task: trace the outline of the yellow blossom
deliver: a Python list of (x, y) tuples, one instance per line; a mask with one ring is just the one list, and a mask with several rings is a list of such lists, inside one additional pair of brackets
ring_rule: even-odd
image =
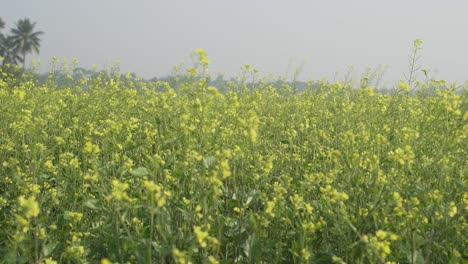
[(112, 263), (109, 259), (105, 258), (103, 258), (102, 260), (101, 258), (100, 264), (112, 264)]
[(215, 257), (211, 256), (209, 256), (208, 259), (209, 263), (212, 264), (219, 264), (219, 262), (218, 259), (217, 261)]
[(454, 202), (450, 202), (448, 213), (448, 214), (452, 219), (457, 213), (457, 208)]
[(112, 180), (112, 183), (113, 189), (110, 196), (107, 198), (112, 198), (116, 200), (117, 201), (121, 201), (125, 200), (129, 202), (130, 198), (126, 192), (126, 191), (129, 187), (129, 184), (127, 183), (123, 183), (118, 180)]
[(46, 259), (41, 263), (46, 264), (57, 264), (57, 261), (56, 261), (51, 258), (48, 258)]
[(25, 217), (29, 218), (38, 216), (40, 211), (38, 202), (37, 202), (35, 197), (34, 196), (30, 197), (27, 199), (26, 200), (24, 196), (20, 196), (19, 199), (19, 204), (23, 211)]
[(275, 202), (273, 201), (267, 201), (265, 212), (265, 213), (271, 217), (273, 217), (276, 215), (273, 212), (273, 210), (275, 206)]
[(193, 227), (195, 236), (200, 246), (200, 247), (205, 248), (207, 245), (206, 239), (207, 239), (209, 235), (207, 231), (203, 231), (201, 226), (195, 226)]

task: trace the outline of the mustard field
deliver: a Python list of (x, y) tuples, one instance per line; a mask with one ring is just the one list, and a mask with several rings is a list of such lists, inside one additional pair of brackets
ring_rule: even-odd
[(402, 81), (392, 92), (383, 93), (373, 87), (351, 87), (345, 83), (310, 82), (310, 86), (301, 91), (286, 83), (279, 86), (260, 80), (253, 84), (242, 78), (223, 87), (209, 86), (209, 76), (193, 68), (176, 82), (143, 82), (117, 74), (97, 74), (93, 77), (69, 78), (69, 85), (59, 86), (52, 76), (42, 84), (31, 75), (16, 76), (6, 71), (0, 72), (0, 259), (4, 263), (438, 263), (464, 263), (468, 260), (467, 187), (468, 117), (467, 90), (440, 80), (410, 86)]

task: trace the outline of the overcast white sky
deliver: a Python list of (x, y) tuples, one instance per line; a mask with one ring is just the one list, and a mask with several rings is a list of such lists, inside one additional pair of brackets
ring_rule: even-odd
[(220, 0), (174, 0), (170, 1), (148, 0), (82, 0), (78, 1), (56, 0), (0, 0), (0, 17), (4, 19), (8, 30), (20, 18), (29, 18), (37, 23), (37, 29), (44, 31), (39, 55), (28, 56), (27, 60), (40, 57), (46, 66), (50, 63), (52, 56), (63, 58), (78, 58), (82, 67), (89, 67), (93, 64), (103, 67), (111, 61), (119, 60), (122, 72), (134, 72), (143, 77), (164, 76), (170, 73), (175, 65), (190, 61), (190, 54), (197, 48), (204, 48), (211, 59), (210, 72), (214, 74), (222, 72), (232, 75), (239, 74), (241, 65), (248, 63), (265, 74), (285, 75), (292, 76), (295, 68), (305, 62), (299, 79), (310, 79), (331, 78), (337, 70), (343, 74), (351, 64), (359, 71), (368, 67), (389, 66), (384, 78), (396, 82), (407, 71), (408, 55), (414, 39), (420, 38), (424, 41), (421, 62), (422, 67), (438, 71), (436, 78), (460, 82), (468, 81), (468, 0), (395, 0), (391, 1), (375, 0), (331, 0), (325, 1), (303, 0), (299, 1), (251, 0), (224, 1)]

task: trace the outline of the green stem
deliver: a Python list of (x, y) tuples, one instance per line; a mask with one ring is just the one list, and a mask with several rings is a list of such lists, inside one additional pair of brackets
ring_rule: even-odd
[(150, 228), (150, 237), (148, 245), (148, 249), (147, 255), (148, 253), (148, 259), (147, 263), (151, 264), (152, 262), (152, 244), (154, 228), (154, 212), (153, 208), (149, 209), (151, 210)]

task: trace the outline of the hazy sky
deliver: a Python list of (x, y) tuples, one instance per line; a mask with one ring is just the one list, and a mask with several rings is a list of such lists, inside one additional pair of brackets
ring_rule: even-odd
[(331, 78), (337, 70), (343, 75), (351, 64), (360, 72), (367, 67), (375, 68), (379, 65), (387, 65), (386, 80), (399, 80), (407, 69), (409, 53), (414, 39), (420, 38), (424, 41), (420, 64), (425, 68), (438, 71), (436, 78), (460, 82), (468, 81), (468, 0), (395, 0), (391, 1), (375, 0), (282, 1), (268, 0), (199, 0), (173, 1), (145, 0), (82, 0), (78, 1), (56, 0), (0, 0), (0, 15), (6, 22), (6, 28), (13, 27), (17, 19), (28, 17), (37, 23), (37, 29), (45, 32), (39, 55), (28, 56), (28, 62), (33, 58), (41, 58), (45, 66), (50, 63), (52, 56), (63, 58), (78, 58), (82, 67), (89, 67), (93, 64), (103, 67), (119, 59), (122, 72), (134, 72), (143, 77), (164, 76), (170, 73), (174, 67), (182, 62), (190, 63), (190, 54), (197, 48), (204, 48), (211, 60), (210, 73), (222, 72), (232, 75), (240, 74), (240, 66), (248, 63), (265, 75), (272, 74), (292, 77), (295, 68), (305, 62), (299, 79)]

